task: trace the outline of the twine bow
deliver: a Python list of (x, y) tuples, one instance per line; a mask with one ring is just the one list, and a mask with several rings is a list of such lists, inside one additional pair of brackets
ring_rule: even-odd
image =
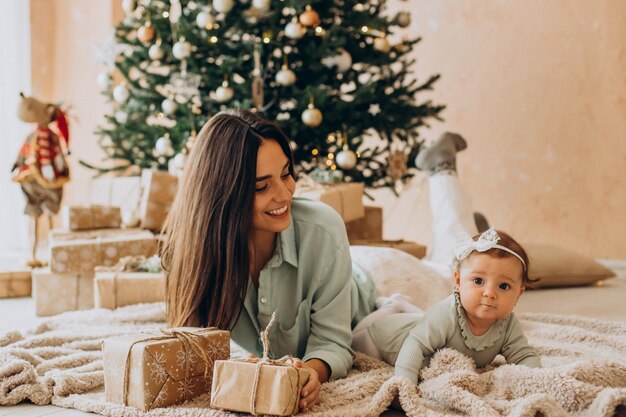
[[(254, 379), (249, 407), (251, 415), (256, 415), (256, 401), (261, 369), (263, 365), (291, 366), (294, 367), (293, 362), (294, 357), (288, 355), (276, 360), (270, 359), (269, 354), (270, 346), (269, 337), (269, 333), (276, 319), (276, 312), (273, 312), (269, 322), (265, 329), (260, 332), (260, 337), (263, 348), (263, 358), (248, 358), (242, 359), (240, 361), (256, 363)], [(300, 372), (297, 372), (298, 378), (296, 382), (297, 386), (300, 386)]]
[[(156, 335), (135, 341), (130, 346), (126, 358), (124, 369), (123, 392), (123, 405), (128, 406), (128, 391), (130, 364), (130, 356), (133, 346), (138, 343), (155, 340), (163, 340), (176, 338), (182, 343), (185, 355), (192, 349), (196, 352), (200, 359), (205, 365), (204, 377), (206, 378), (210, 367), (214, 361), (202, 346), (197, 339), (203, 336), (190, 331), (171, 329), (160, 329), (161, 335)], [(185, 379), (189, 378), (190, 367), (189, 360), (185, 360)], [(204, 330), (218, 330), (214, 327), (203, 329)]]

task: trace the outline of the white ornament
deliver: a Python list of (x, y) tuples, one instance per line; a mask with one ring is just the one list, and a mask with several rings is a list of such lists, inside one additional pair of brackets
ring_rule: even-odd
[(174, 45), (172, 50), (173, 54), (177, 59), (181, 60), (186, 58), (190, 56), (191, 54), (191, 45), (189, 42), (183, 41), (179, 41), (174, 44)]
[(178, 177), (182, 176), (186, 160), (186, 156), (182, 153), (178, 153), (172, 158), (168, 162), (168, 171), (170, 175), (178, 176)]
[(129, 79), (135, 81), (137, 81), (141, 76), (141, 71), (136, 67), (131, 67), (129, 70), (128, 75)]
[(121, 111), (117, 111), (114, 116), (116, 121), (121, 124), (125, 124), (127, 122), (128, 118), (128, 114), (126, 112), (119, 110)]
[(386, 53), (390, 51), (391, 47), (391, 46), (389, 42), (386, 37), (379, 37), (374, 39), (374, 49), (375, 49), (381, 52)]
[(161, 137), (156, 141), (155, 148), (157, 155), (164, 156), (168, 157), (174, 155), (174, 151), (171, 140), (167, 134), (165, 136)]
[(269, 9), (271, 4), (271, 0), (252, 0), (252, 6), (257, 9), (262, 10), (267, 10)]
[(231, 11), (233, 9), (234, 5), (234, 0), (213, 0), (212, 3), (213, 7), (217, 12), (222, 13), (227, 13)]
[(224, 83), (224, 84), (216, 89), (215, 94), (215, 100), (221, 103), (227, 102), (231, 100), (233, 98), (234, 94), (234, 90), (226, 83)]
[(323, 115), (322, 115), (321, 111), (310, 104), (308, 108), (302, 113), (301, 118), (304, 124), (310, 127), (316, 127), (320, 125), (323, 119)]
[(167, 115), (172, 115), (177, 109), (177, 105), (175, 101), (169, 98), (166, 98), (162, 103), (161, 108), (162, 106), (163, 112)]
[(171, 0), (171, 4), (169, 14), (169, 20), (171, 24), (177, 24), (182, 14), (182, 7), (180, 1), (181, 0)]
[(353, 168), (356, 166), (357, 160), (356, 154), (352, 151), (348, 149), (345, 149), (336, 154), (335, 160), (337, 164), (340, 168), (348, 170)]
[(135, 10), (136, 6), (136, 1), (134, 0), (122, 0), (121, 7), (122, 5), (122, 8), (126, 14), (130, 14)]
[(362, 172), (363, 176), (367, 178), (371, 177), (373, 173), (371, 169), (367, 168), (364, 168)]
[(123, 103), (127, 101), (130, 95), (125, 83), (122, 83), (115, 87), (112, 94), (115, 101), (119, 103)]
[(352, 65), (352, 58), (350, 54), (345, 50), (341, 49), (338, 55), (336, 55), (333, 59), (334, 64), (336, 65), (339, 72), (344, 72), (350, 69)]
[(159, 60), (163, 58), (164, 54), (164, 52), (161, 46), (161, 42), (157, 42), (150, 47), (148, 52), (149, 56), (152, 60)]
[(96, 81), (97, 86), (102, 90), (106, 90), (110, 87), (112, 83), (112, 79), (106, 71), (102, 72), (97, 76)]
[(293, 39), (298, 39), (302, 38), (304, 34), (303, 29), (300, 23), (294, 20), (289, 23), (285, 26), (285, 34), (288, 38)]
[(210, 29), (213, 25), (215, 22), (215, 17), (209, 13), (204, 11), (203, 11), (199, 13), (198, 14), (196, 18), (196, 24), (202, 29)]
[(296, 76), (294, 72), (288, 68), (284, 68), (277, 72), (277, 73), (275, 78), (277, 83), (283, 86), (289, 86), (294, 84), (296, 80)]

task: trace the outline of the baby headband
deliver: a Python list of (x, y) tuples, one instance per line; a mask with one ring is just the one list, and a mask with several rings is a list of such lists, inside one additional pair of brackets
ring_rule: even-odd
[(514, 251), (504, 246), (497, 244), (497, 242), (500, 238), (496, 231), (492, 228), (488, 228), (475, 242), (467, 233), (461, 233), (456, 247), (454, 253), (456, 262), (460, 262), (469, 256), (473, 251), (484, 252), (490, 249), (495, 248), (502, 250), (516, 257), (522, 262), (524, 270), (526, 270), (526, 264), (522, 257)]

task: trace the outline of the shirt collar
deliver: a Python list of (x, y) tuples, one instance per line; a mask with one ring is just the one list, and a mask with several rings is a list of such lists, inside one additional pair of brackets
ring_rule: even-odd
[(277, 251), (280, 249), (283, 260), (289, 263), (294, 267), (298, 268), (298, 260), (296, 239), (295, 235), (294, 220), (292, 215), (291, 221), (287, 229), (283, 230), (279, 235), (277, 245)]

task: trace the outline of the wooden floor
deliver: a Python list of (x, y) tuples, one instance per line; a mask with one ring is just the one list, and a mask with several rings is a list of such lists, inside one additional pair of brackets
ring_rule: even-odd
[[(571, 314), (607, 320), (614, 320), (626, 322), (626, 308), (623, 301), (626, 297), (626, 262), (619, 261), (606, 264), (618, 272), (618, 278), (608, 280), (596, 286), (571, 288), (536, 290), (529, 290), (521, 298), (516, 309), (517, 313), (530, 312), (541, 312), (559, 314)], [(0, 299), (0, 333), (15, 329), (31, 328), (42, 319), (35, 317), (33, 299), (29, 298)], [(15, 417), (38, 417), (47, 416), (64, 417), (95, 416), (93, 414), (51, 406), (38, 406), (23, 403), (18, 406), (0, 407), (0, 417), (8, 416)], [(389, 411), (383, 414), (384, 417), (401, 417), (405, 414), (394, 411)], [(8, 316), (12, 320), (5, 320)]]

